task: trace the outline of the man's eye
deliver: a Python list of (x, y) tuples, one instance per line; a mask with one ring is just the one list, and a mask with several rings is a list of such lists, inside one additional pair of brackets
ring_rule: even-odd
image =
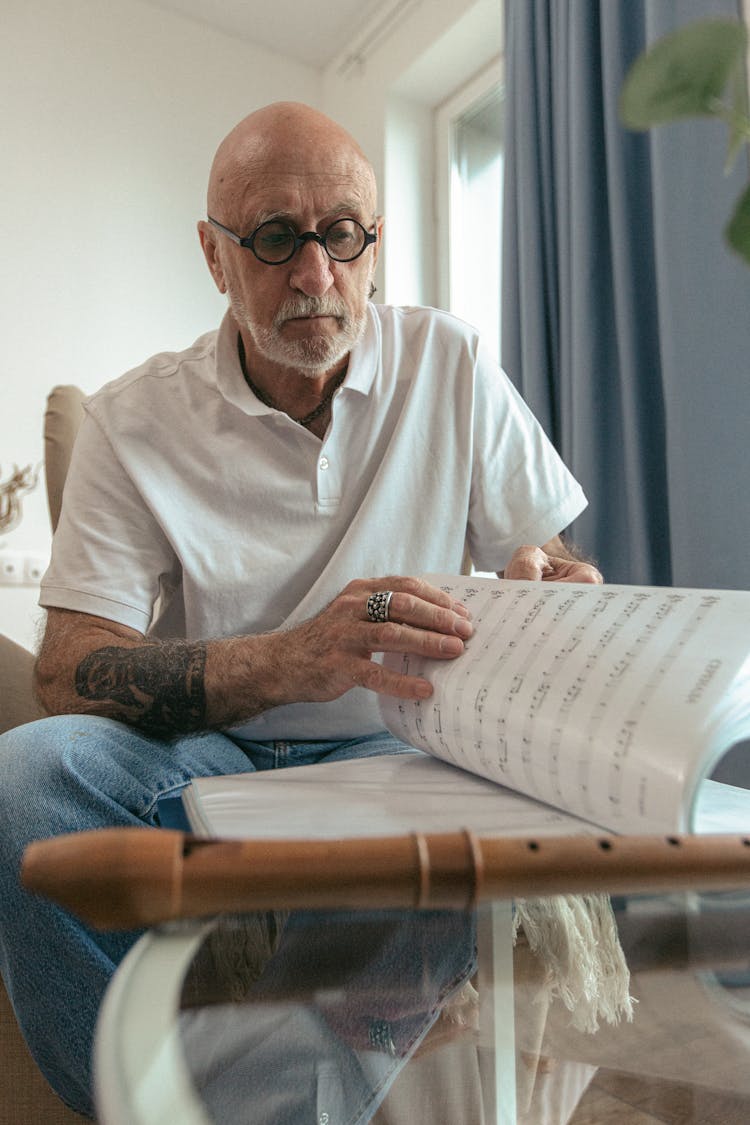
[(332, 252), (341, 257), (352, 256), (357, 252), (361, 243), (361, 230), (352, 220), (340, 220), (329, 227), (326, 236), (326, 244)]
[(276, 249), (285, 247), (290, 245), (293, 240), (292, 235), (287, 231), (269, 231), (262, 234), (259, 240), (261, 247), (268, 249)]
[(327, 238), (328, 241), (338, 246), (345, 245), (354, 241), (354, 235), (352, 230), (342, 229), (337, 227), (329, 231)]

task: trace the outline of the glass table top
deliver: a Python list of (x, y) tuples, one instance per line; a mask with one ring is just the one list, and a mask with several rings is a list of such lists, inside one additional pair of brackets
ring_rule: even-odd
[(102, 1125), (174, 1122), (228, 1125), (429, 1125), (576, 1125), (738, 1122), (750, 1121), (750, 893), (677, 893), (657, 896), (572, 896), (491, 903), (472, 912), (403, 910), (267, 912), (172, 924), (152, 930), (138, 942), (114, 978), (100, 1014), (96, 1047), (97, 1108)]

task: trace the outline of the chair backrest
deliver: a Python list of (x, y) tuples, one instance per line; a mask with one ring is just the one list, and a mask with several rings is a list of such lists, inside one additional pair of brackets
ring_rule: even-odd
[(0, 693), (0, 734), (16, 727), (43, 717), (47, 714), (36, 701), (32, 689), (32, 677), (34, 661), (33, 654), (4, 635), (0, 633), (0, 679), (2, 686)]
[[(63, 488), (70, 461), (73, 444), (82, 419), (84, 394), (77, 386), (55, 386), (48, 396), (44, 422), (45, 471), (50, 520), (54, 531), (59, 517)], [(32, 690), (33, 654), (4, 635), (0, 634), (0, 733), (42, 717), (46, 714), (34, 698)]]
[(48, 396), (44, 420), (45, 473), (48, 504), (52, 529), (56, 528), (61, 509), (63, 489), (70, 462), (74, 441), (83, 417), (84, 392), (75, 385), (58, 385), (53, 388)]

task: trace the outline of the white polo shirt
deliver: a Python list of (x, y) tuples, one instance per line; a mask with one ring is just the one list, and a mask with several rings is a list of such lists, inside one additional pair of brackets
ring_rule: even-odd
[[(256, 398), (245, 383), (237, 355), (237, 329), (231, 317), (184, 352), (160, 354), (91, 396), (75, 447), (49, 569), (42, 582), (40, 603), (101, 616), (159, 637), (214, 638), (286, 628), (316, 614), (354, 577), (460, 571), (465, 542), (479, 570), (501, 570), (518, 544), (547, 542), (583, 510), (586, 499), (510, 382), (483, 351), (475, 331), (451, 315), (431, 309), (369, 306), (365, 335), (352, 352), (346, 379), (333, 398), (331, 424), (323, 441)], [(352, 737), (382, 729), (374, 695), (357, 688), (335, 702), (278, 707), (236, 729), (246, 737), (290, 740)], [(154, 603), (160, 595), (159, 617), (152, 620)]]

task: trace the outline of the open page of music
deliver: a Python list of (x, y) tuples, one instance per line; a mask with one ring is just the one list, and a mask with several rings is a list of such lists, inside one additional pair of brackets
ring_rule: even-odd
[(540, 836), (598, 834), (597, 828), (572, 816), (502, 788), (485, 779), (451, 767), (433, 757), (416, 751), (243, 774), (195, 779), (183, 795), (183, 803), (193, 829), (198, 835), (231, 838), (280, 839), (336, 839), (424, 833), (459, 832), (468, 827), (477, 835)]
[(427, 701), (408, 702), (382, 697), (380, 706), (389, 729), (398, 737), (449, 762), (610, 829), (622, 832), (689, 831), (700, 780), (732, 744), (750, 735), (750, 592), (515, 582), (490, 579), (431, 576), (430, 581), (448, 590), (469, 607), (476, 630), (463, 655), (451, 663), (398, 655), (386, 658), (390, 666), (429, 678), (436, 691)]

